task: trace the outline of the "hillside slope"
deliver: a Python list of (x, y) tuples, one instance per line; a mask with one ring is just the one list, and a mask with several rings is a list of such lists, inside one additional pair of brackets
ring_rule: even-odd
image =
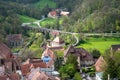
[[(120, 0), (78, 0), (81, 1), (77, 6), (76, 4), (76, 9), (73, 10), (75, 11), (73, 11), (69, 20), (68, 23), (65, 22), (64, 24), (71, 24), (70, 30), (74, 31), (75, 32), (120, 32), (120, 7), (119, 3), (120, 5)], [(74, 26), (74, 30), (73, 28)]]

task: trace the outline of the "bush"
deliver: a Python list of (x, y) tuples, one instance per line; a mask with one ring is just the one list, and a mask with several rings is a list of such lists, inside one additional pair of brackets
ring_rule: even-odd
[(101, 54), (99, 50), (95, 49), (93, 50), (92, 50), (91, 54), (92, 54), (94, 58), (99, 58)]
[(76, 72), (74, 76), (74, 80), (82, 80), (82, 78), (79, 72)]

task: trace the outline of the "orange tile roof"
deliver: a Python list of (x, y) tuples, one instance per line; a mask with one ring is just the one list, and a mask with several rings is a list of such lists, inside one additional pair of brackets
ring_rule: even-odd
[(32, 62), (31, 67), (37, 68), (38, 67), (43, 68), (47, 68), (47, 67), (46, 63), (42, 62), (38, 62), (40, 63), (33, 63)]
[(100, 56), (96, 63), (94, 64), (96, 65), (94, 65), (97, 72), (101, 72), (105, 70), (104, 69), (103, 67), (106, 63), (102, 56)]
[(54, 61), (56, 57), (53, 51), (48, 48), (43, 52), (42, 57), (43, 58), (45, 56), (50, 56)]
[(41, 72), (35, 72), (37, 73), (33, 76), (31, 80), (48, 80), (49, 78), (45, 73)]
[(26, 65), (22, 65), (21, 68), (22, 75), (25, 76), (30, 72), (30, 64), (24, 64)]

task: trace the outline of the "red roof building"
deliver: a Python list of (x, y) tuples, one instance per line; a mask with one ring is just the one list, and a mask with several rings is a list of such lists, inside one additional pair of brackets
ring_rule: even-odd
[(94, 65), (97, 72), (103, 72), (104, 70), (104, 68), (103, 68), (106, 64), (106, 63), (102, 56), (100, 56), (96, 63), (94, 64), (96, 65)]
[(13, 73), (9, 75), (9, 79), (12, 80), (20, 80), (20, 78), (18, 74), (17, 73)]
[(21, 68), (22, 75), (25, 76), (30, 72), (30, 68), (31, 64), (24, 64), (26, 65), (22, 65)]
[(48, 13), (48, 17), (53, 18), (57, 18), (58, 16), (58, 15), (56, 11), (52, 11)]
[(43, 52), (43, 53), (41, 57), (43, 59), (44, 56), (51, 56), (49, 57), (53, 59), (51, 60), (55, 60), (56, 58), (56, 57), (53, 51), (48, 48)]
[(71, 54), (76, 56), (77, 57), (78, 65), (81, 66), (85, 67), (90, 66), (94, 64), (94, 60), (92, 55), (84, 49), (82, 48), (76, 48), (72, 46), (69, 46), (64, 53), (64, 60), (66, 61), (67, 60), (67, 56)]
[(20, 80), (20, 78), (18, 74), (16, 73), (13, 73), (5, 75), (0, 75), (0, 80)]
[(0, 42), (0, 59), (12, 58), (13, 56), (11, 53), (11, 51), (9, 47), (4, 44), (5, 43)]

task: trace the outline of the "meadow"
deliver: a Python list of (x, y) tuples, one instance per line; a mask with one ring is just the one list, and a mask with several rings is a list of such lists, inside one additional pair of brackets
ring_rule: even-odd
[(23, 15), (19, 15), (19, 17), (22, 23), (23, 22), (24, 23), (37, 21), (37, 19)]
[(86, 39), (85, 43), (83, 43), (76, 47), (82, 47), (88, 50), (89, 51), (94, 50), (92, 49), (96, 49), (100, 51), (102, 55), (103, 54), (104, 54), (106, 50), (110, 49), (111, 47), (111, 45), (118, 44), (120, 44), (120, 38), (108, 37), (110, 38), (106, 37), (102, 38), (100, 37), (94, 38), (96, 37), (88, 37), (90, 38)]

